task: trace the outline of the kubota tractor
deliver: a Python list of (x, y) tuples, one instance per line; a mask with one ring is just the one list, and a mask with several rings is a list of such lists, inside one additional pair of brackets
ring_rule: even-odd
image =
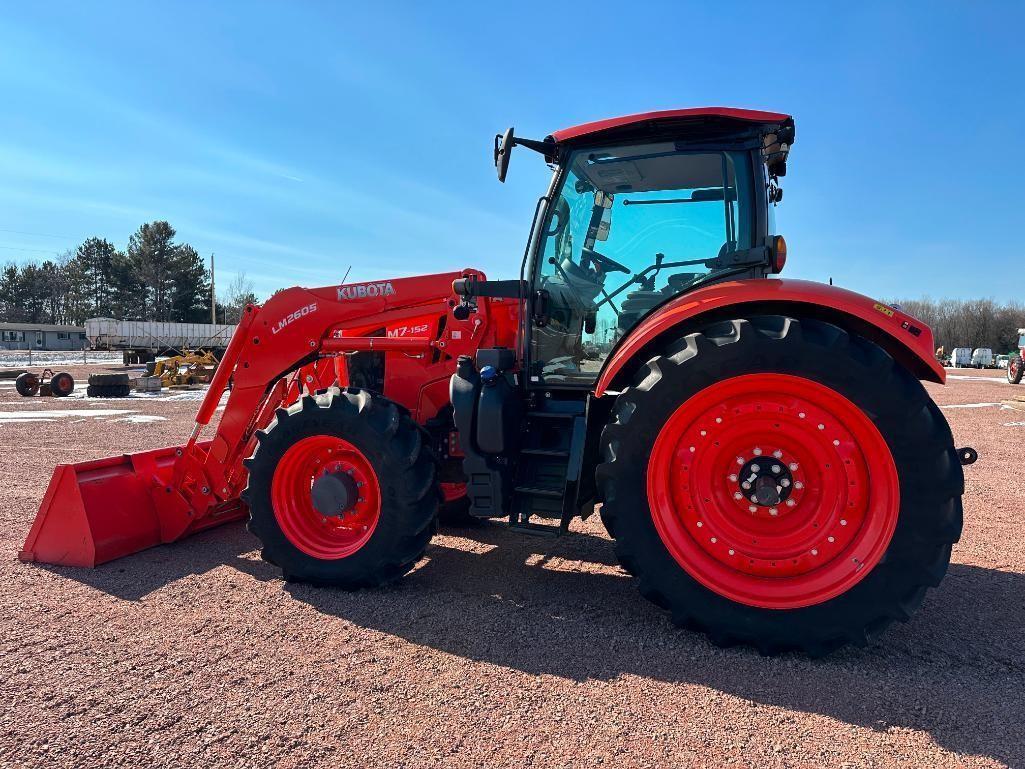
[[(183, 446), (57, 467), (21, 555), (26, 560), (88, 567), (228, 521), (245, 517), (266, 558), (289, 579), (345, 588), (373, 587), (399, 579), (420, 560), (442, 514), (504, 519), (516, 530), (557, 533), (598, 507), (622, 566), (636, 576), (641, 593), (720, 645), (746, 641), (766, 653), (797, 647), (817, 655), (847, 643), (862, 644), (894, 619), (906, 619), (944, 574), (962, 526), (963, 463), (945, 420), (919, 381), (944, 382), (929, 328), (897, 309), (833, 286), (780, 278), (787, 250), (773, 223), (795, 125), (786, 114), (709, 107), (648, 113), (580, 125), (537, 140), (497, 135), (494, 162), (503, 181), (514, 146), (538, 152), (554, 171), (549, 189), (539, 200), (517, 280), (489, 280), (477, 270), (279, 292), (262, 306), (247, 306), (198, 414), (196, 430)], [(200, 439), (229, 384), (230, 392), (213, 436)]]

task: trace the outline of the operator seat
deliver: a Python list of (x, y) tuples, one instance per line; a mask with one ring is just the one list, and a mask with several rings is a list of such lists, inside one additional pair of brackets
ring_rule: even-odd
[[(696, 279), (701, 277), (707, 273), (681, 272), (668, 276), (666, 286), (658, 290), (643, 288), (628, 293), (622, 303), (617, 324), (620, 330), (624, 333), (634, 326), (639, 319), (666, 300), (682, 292)], [(727, 241), (720, 247), (717, 258), (721, 259), (727, 254), (736, 250), (737, 241)]]

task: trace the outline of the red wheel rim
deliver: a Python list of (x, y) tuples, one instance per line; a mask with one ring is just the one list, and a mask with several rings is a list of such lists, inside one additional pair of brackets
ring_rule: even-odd
[[(380, 517), (381, 493), (378, 478), (372, 466), (363, 453), (351, 443), (335, 436), (317, 435), (300, 440), (288, 449), (278, 462), (271, 484), (271, 499), (275, 517), (282, 532), (293, 545), (308, 555), (319, 559), (333, 560), (350, 556), (361, 548), (371, 537)], [(314, 481), (323, 474), (346, 472), (356, 481), (360, 496), (352, 509), (340, 516), (324, 515), (314, 507), (311, 491)]]
[[(899, 482), (891, 452), (875, 425), (858, 407), (834, 390), (802, 377), (778, 374), (756, 374), (728, 379), (707, 387), (677, 408), (659, 433), (650, 456), (647, 475), (648, 500), (656, 528), (667, 549), (684, 570), (702, 585), (733, 601), (762, 608), (791, 609), (822, 603), (849, 590), (870, 572), (888, 548), (899, 514)], [(752, 502), (753, 484), (767, 486), (765, 493), (779, 502)]]

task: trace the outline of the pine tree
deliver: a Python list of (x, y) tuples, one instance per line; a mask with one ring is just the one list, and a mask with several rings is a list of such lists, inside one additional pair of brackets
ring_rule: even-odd
[(202, 258), (191, 245), (182, 244), (175, 247), (168, 269), (169, 280), (168, 295), (169, 309), (173, 320), (184, 322), (208, 322), (210, 289), (209, 274)]
[(6, 322), (16, 322), (24, 320), (24, 314), (20, 299), (21, 277), (19, 266), (12, 262), (8, 262), (0, 273), (0, 319)]
[(116, 260), (121, 256), (114, 245), (105, 239), (93, 237), (86, 240), (78, 248), (75, 256), (81, 276), (81, 291), (91, 317), (109, 317), (113, 315), (112, 302), (113, 293), (117, 287), (114, 273)]
[(127, 254), (129, 264), (142, 289), (140, 299), (141, 316), (150, 320), (163, 321), (171, 320), (170, 295), (172, 282), (171, 267), (177, 247), (173, 242), (176, 232), (167, 221), (156, 221), (141, 225), (138, 231), (132, 235), (129, 241)]

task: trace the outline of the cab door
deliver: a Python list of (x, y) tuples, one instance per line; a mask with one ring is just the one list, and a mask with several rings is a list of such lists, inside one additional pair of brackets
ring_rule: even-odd
[(751, 152), (680, 152), (670, 143), (577, 151), (570, 158), (549, 215), (545, 218), (534, 264), (537, 292), (531, 326), (529, 382), (536, 386), (592, 386), (612, 348), (644, 315), (669, 299), (718, 274), (736, 274), (734, 254), (751, 248), (754, 237), (754, 197)]

